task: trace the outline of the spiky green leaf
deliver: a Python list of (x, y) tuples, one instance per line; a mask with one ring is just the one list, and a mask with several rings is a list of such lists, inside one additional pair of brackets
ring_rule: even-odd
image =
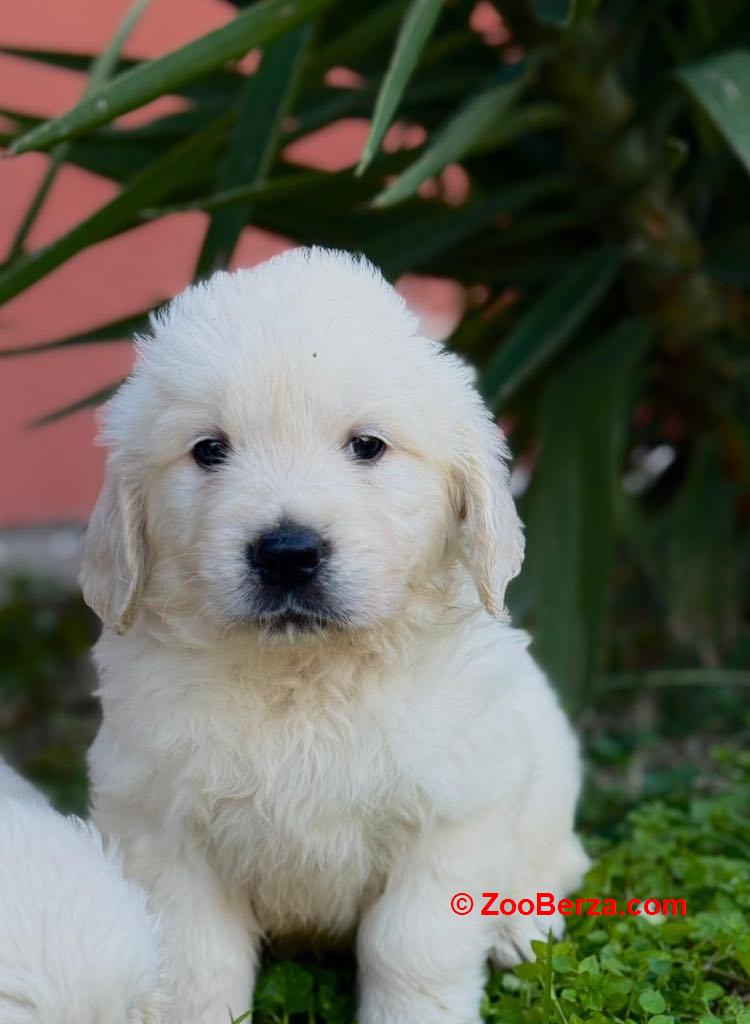
[(137, 222), (138, 216), (143, 207), (157, 201), (183, 182), (193, 178), (215, 153), (231, 120), (231, 115), (227, 114), (216, 121), (213, 126), (174, 147), (139, 174), (112, 200), (61, 237), (42, 249), (17, 259), (0, 271), (0, 303), (7, 301), (45, 276), (76, 254), (86, 248), (127, 229)]
[[(262, 184), (275, 156), (282, 130), (282, 124), (291, 104), (312, 37), (310, 23), (298, 27), (270, 43), (265, 50), (257, 73), (250, 78), (244, 88), (229, 148), (217, 179), (217, 192), (243, 186)], [(196, 277), (202, 277), (227, 266), (251, 209), (250, 203), (224, 208), (215, 212), (211, 218), (196, 266)]]
[(697, 64), (682, 69), (679, 73), (680, 79), (706, 111), (722, 135), (750, 173), (750, 50), (733, 50), (710, 58)]
[(490, 87), (471, 99), (428, 143), (422, 155), (373, 201), (376, 207), (388, 207), (414, 195), (425, 181), (442, 171), (448, 164), (459, 160), (482, 141), (488, 131), (496, 131), (501, 120), (520, 95), (526, 82), (525, 74), (517, 74), (512, 79)]
[(264, 45), (326, 8), (336, 0), (259, 0), (224, 26), (164, 56), (138, 65), (120, 75), (85, 99), (69, 112), (28, 132), (13, 144), (11, 151), (18, 154), (33, 150), (45, 150), (59, 142), (88, 131), (204, 75), (243, 55), (252, 48)]
[(613, 553), (616, 493), (619, 486), (627, 406), (633, 381), (633, 371), (650, 337), (648, 323), (629, 320), (587, 346), (547, 383), (541, 398), (539, 435), (542, 450), (534, 471), (527, 514), (528, 554), (526, 571), (532, 595), (537, 654), (571, 708), (580, 707), (595, 672), (604, 622), (609, 570)]
[(501, 407), (541, 366), (562, 348), (583, 323), (610, 287), (621, 266), (621, 257), (617, 249), (603, 248), (587, 254), (576, 263), (560, 281), (548, 289), (526, 313), (503, 343), (483, 374), (482, 387), (488, 401), (493, 408)]
[(37, 354), (64, 348), (128, 339), (137, 333), (147, 329), (151, 310), (148, 310), (104, 324), (90, 330), (30, 345), (0, 348), (0, 359), (4, 358)]
[(368, 137), (356, 173), (362, 174), (374, 157), (392, 120), (407, 84), (416, 66), (425, 43), (437, 20), (444, 0), (412, 0), (403, 20), (391, 59), (379, 90)]

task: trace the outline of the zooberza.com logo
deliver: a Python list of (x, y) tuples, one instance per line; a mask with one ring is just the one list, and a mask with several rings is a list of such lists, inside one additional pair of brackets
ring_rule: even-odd
[(684, 917), (687, 913), (686, 899), (648, 897), (644, 899), (631, 898), (621, 905), (615, 898), (586, 896), (556, 899), (552, 892), (537, 892), (534, 897), (526, 897), (517, 900), (509, 897), (504, 897), (498, 892), (481, 892), (481, 901), (468, 892), (457, 892), (451, 897), (450, 904), (452, 912), (459, 916), (467, 916), (476, 910), (483, 916), (551, 916), (557, 913), (565, 917), (571, 916), (636, 917), (643, 915), (650, 917)]

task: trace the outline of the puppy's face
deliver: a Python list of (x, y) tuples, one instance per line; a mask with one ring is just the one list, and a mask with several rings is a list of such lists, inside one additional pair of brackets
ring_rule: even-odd
[(137, 369), (112, 402), (106, 415), (106, 437), (111, 447), (108, 480), (89, 529), (82, 577), (86, 598), (110, 626), (121, 631), (129, 625), (144, 595), (157, 613), (197, 616), (219, 628), (254, 628), (285, 640), (332, 628), (366, 628), (396, 617), (415, 594), (432, 586), (450, 562), (462, 557), (487, 605), (498, 615), (505, 581), (517, 572), (523, 546), (508, 491), (501, 441), (457, 360), (415, 334), (415, 323), (395, 293), (369, 265), (341, 254), (299, 249), (250, 272), (220, 276), (179, 296), (154, 324), (154, 337), (142, 345)]
[(203, 613), (228, 622), (258, 624), (273, 634), (322, 628), (331, 624), (363, 626), (387, 617), (402, 605), (408, 586), (439, 563), (449, 527), (449, 506), (440, 469), (424, 454), (423, 445), (410, 427), (410, 409), (395, 361), (380, 362), (363, 339), (331, 322), (319, 325), (301, 322), (254, 337), (239, 340), (233, 352), (222, 351), (220, 372), (210, 380), (185, 381), (163, 395), (163, 411), (157, 415), (152, 436), (160, 456), (169, 448), (173, 456), (154, 472), (146, 497), (151, 546), (162, 561), (162, 576), (189, 590)]

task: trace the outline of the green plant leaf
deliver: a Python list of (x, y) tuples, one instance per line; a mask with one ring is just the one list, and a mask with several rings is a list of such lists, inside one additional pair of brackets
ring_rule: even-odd
[[(189, 81), (171, 91), (177, 94), (185, 96), (200, 102), (209, 99), (223, 99), (226, 103), (244, 80), (244, 76), (239, 72), (225, 69), (216, 70), (195, 82)], [(90, 70), (92, 62), (96, 55), (17, 47), (0, 47), (0, 54), (6, 54), (47, 65), (85, 73)], [(122, 73), (146, 62), (125, 58), (121, 54), (116, 63), (117, 70)]]
[[(42, 50), (29, 47), (7, 46), (0, 46), (0, 54), (17, 57), (55, 67), (84, 73), (90, 70), (92, 63), (96, 58), (96, 54), (59, 51), (46, 49)], [(120, 57), (117, 62), (119, 67), (124, 68), (131, 67), (140, 62)]]
[(122, 231), (136, 223), (141, 209), (145, 206), (156, 201), (195, 175), (215, 153), (231, 120), (231, 113), (220, 118), (209, 128), (174, 147), (131, 180), (116, 197), (60, 238), (41, 250), (21, 257), (0, 270), (0, 304), (7, 301), (48, 274), (82, 250)]
[(323, 93), (314, 93), (312, 102), (303, 102), (295, 112), (294, 126), (285, 137), (285, 141), (293, 141), (345, 117), (369, 115), (374, 90), (368, 87), (356, 90), (327, 90)]
[(199, 210), (210, 212), (241, 206), (286, 200), (293, 196), (314, 193), (317, 197), (321, 192), (341, 186), (349, 176), (349, 171), (345, 174), (320, 172), (302, 172), (300, 173), (283, 175), (275, 179), (239, 186), (205, 196), (183, 203), (160, 207), (146, 208), (143, 212), (144, 219), (153, 219), (172, 214)]
[(43, 415), (32, 421), (29, 425), (34, 428), (45, 426), (85, 409), (102, 405), (116, 392), (122, 381), (117, 381), (86, 396)]
[(638, 1000), (639, 1004), (648, 1014), (660, 1014), (666, 1007), (665, 1001), (661, 993), (654, 989), (649, 989), (640, 994)]
[(377, 153), (410, 78), (417, 64), (421, 52), (436, 22), (444, 0), (412, 0), (404, 17), (390, 62), (379, 90), (370, 129), (356, 173), (361, 175)]
[(723, 472), (721, 450), (714, 440), (706, 438), (697, 446), (683, 484), (672, 506), (665, 514), (663, 552), (666, 556), (664, 575), (669, 607), (669, 624), (679, 642), (687, 647), (693, 647), (702, 660), (719, 661), (742, 617), (743, 595), (743, 559), (735, 546), (737, 507), (737, 488)]
[(237, 1017), (231, 1019), (231, 1024), (248, 1024), (251, 1020), (253, 1014), (253, 1010), (249, 1010)]
[(705, 110), (719, 131), (750, 173), (750, 166), (750, 51), (734, 50), (710, 58), (697, 64), (684, 68), (678, 73), (680, 79)]
[(510, 110), (500, 123), (492, 130), (487, 131), (472, 149), (471, 154), (485, 154), (499, 148), (520, 137), (536, 132), (558, 127), (568, 119), (564, 108), (558, 105), (546, 104), (529, 104)]
[[(89, 95), (101, 88), (113, 72), (119, 59), (121, 49), (147, 7), (151, 0), (134, 0), (107, 46), (92, 62), (85, 90), (84, 97)], [(42, 180), (11, 243), (10, 254), (11, 260), (22, 252), (27, 238), (62, 165), (69, 157), (69, 143), (62, 143), (55, 148)]]
[(604, 337), (586, 346), (552, 377), (541, 395), (539, 408), (541, 453), (534, 469), (527, 510), (528, 556), (524, 572), (534, 615), (537, 655), (571, 709), (580, 709), (595, 672), (604, 622), (609, 571), (614, 547), (615, 505), (619, 483), (629, 397), (635, 368), (652, 334), (648, 323), (633, 320), (624, 322)]
[(578, 329), (610, 288), (621, 266), (621, 255), (613, 248), (603, 248), (588, 254), (579, 260), (558, 283), (549, 288), (525, 314), (504, 342), (482, 376), (482, 389), (492, 409), (500, 408), (552, 355), (558, 352)]
[(597, 685), (603, 690), (642, 690), (650, 688), (686, 688), (707, 687), (750, 688), (750, 671), (726, 668), (669, 669), (669, 668), (631, 673), (617, 673), (603, 677)]
[(533, 0), (532, 4), (535, 17), (544, 24), (552, 25), (559, 28), (563, 27), (576, 26), (597, 8), (599, 0)]
[(283, 961), (273, 964), (260, 976), (255, 994), (255, 1005), (258, 1010), (269, 1012), (283, 1012), (284, 1014), (309, 1013), (313, 997), (313, 979), (309, 971), (300, 965), (289, 961)]
[(422, 183), (439, 172), (448, 164), (458, 160), (480, 143), (488, 131), (496, 130), (499, 119), (503, 117), (522, 92), (527, 79), (525, 74), (518, 74), (513, 79), (487, 89), (470, 100), (428, 143), (422, 155), (389, 186), (374, 199), (375, 207), (388, 207), (414, 195)]
[(112, 126), (104, 126), (82, 140), (77, 140), (72, 146), (80, 145), (85, 141), (98, 140), (107, 145), (143, 144), (157, 146), (178, 141), (199, 130), (204, 128), (230, 105), (224, 102), (215, 103), (195, 103), (188, 109), (156, 119), (135, 127), (125, 128), (116, 128)]
[[(312, 37), (312, 25), (308, 23), (295, 28), (266, 47), (258, 71), (248, 79), (243, 91), (230, 145), (217, 180), (217, 191), (221, 192), (241, 185), (262, 184), (278, 149), (282, 123), (289, 110)], [(215, 212), (211, 218), (197, 262), (195, 276), (204, 277), (216, 270), (227, 267), (251, 208), (250, 203), (224, 208)]]
[(169, 143), (163, 144), (158, 152), (147, 146), (132, 144), (128, 141), (120, 139), (110, 141), (99, 138), (97, 132), (91, 135), (74, 141), (70, 146), (68, 162), (100, 175), (122, 185), (132, 178), (168, 148)]
[(332, 66), (344, 65), (353, 68), (363, 54), (369, 55), (375, 46), (388, 36), (399, 22), (403, 9), (403, 0), (393, 0), (393, 2), (381, 2), (361, 9), (349, 28), (337, 33), (322, 45), (315, 48), (315, 52), (311, 54), (307, 74), (314, 73), (319, 74)]
[(11, 152), (18, 154), (33, 150), (44, 150), (59, 142), (90, 130), (206, 74), (243, 55), (251, 48), (264, 45), (327, 7), (336, 0), (260, 0), (224, 26), (162, 57), (145, 62), (118, 76), (67, 113), (32, 130), (13, 143)]
[(464, 205), (456, 210), (438, 210), (420, 218), (412, 217), (394, 228), (390, 226), (380, 234), (371, 239), (366, 246), (367, 255), (380, 267), (388, 277), (394, 278), (408, 270), (421, 268), (432, 259), (482, 230), (501, 214), (516, 214), (537, 202), (564, 191), (568, 186), (568, 181), (557, 176), (540, 177), (508, 188), (496, 194)]
[[(4, 358), (37, 354), (63, 348), (113, 341), (123, 341), (148, 328), (151, 310), (147, 310), (100, 326), (87, 331), (30, 345), (9, 347), (0, 349), (0, 359)], [(157, 308), (162, 303), (158, 303), (152, 308)]]

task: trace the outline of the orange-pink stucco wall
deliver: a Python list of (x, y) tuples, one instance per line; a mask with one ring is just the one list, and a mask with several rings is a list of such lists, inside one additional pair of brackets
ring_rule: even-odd
[[(94, 446), (95, 414), (86, 409), (47, 427), (30, 429), (30, 420), (121, 378), (131, 365), (131, 347), (126, 340), (0, 361), (0, 526), (82, 520), (87, 516), (100, 484), (104, 454)], [(0, 314), (0, 346), (24, 345), (77, 332), (138, 311), (169, 296), (188, 284), (206, 221), (203, 214), (174, 215), (136, 229), (84, 252), (3, 308)], [(108, 41), (130, 0), (26, 0), (21, 4), (7, 4), (0, 18), (0, 46), (21, 46), (94, 54)], [(235, 11), (220, 0), (153, 0), (125, 48), (126, 55), (141, 58), (159, 55), (229, 20)], [(0, 108), (44, 116), (57, 115), (75, 103), (83, 87), (83, 75), (0, 54)], [(77, 168), (64, 167), (28, 240), (32, 249), (45, 245), (114, 195), (114, 184)], [(0, 253), (5, 255), (27, 205), (44, 173), (47, 156), (31, 154), (18, 158), (0, 160)], [(295, 144), (288, 155), (297, 162), (332, 168), (344, 167), (356, 159), (366, 131), (365, 122), (350, 121)], [(457, 314), (460, 298), (453, 283), (407, 278), (399, 285), (415, 307), (426, 310), (427, 328), (436, 336), (444, 333)], [(251, 265), (287, 246), (287, 241), (250, 228), (244, 234), (236, 256), (235, 265)], [(131, 124), (164, 111), (169, 99), (129, 116)]]

